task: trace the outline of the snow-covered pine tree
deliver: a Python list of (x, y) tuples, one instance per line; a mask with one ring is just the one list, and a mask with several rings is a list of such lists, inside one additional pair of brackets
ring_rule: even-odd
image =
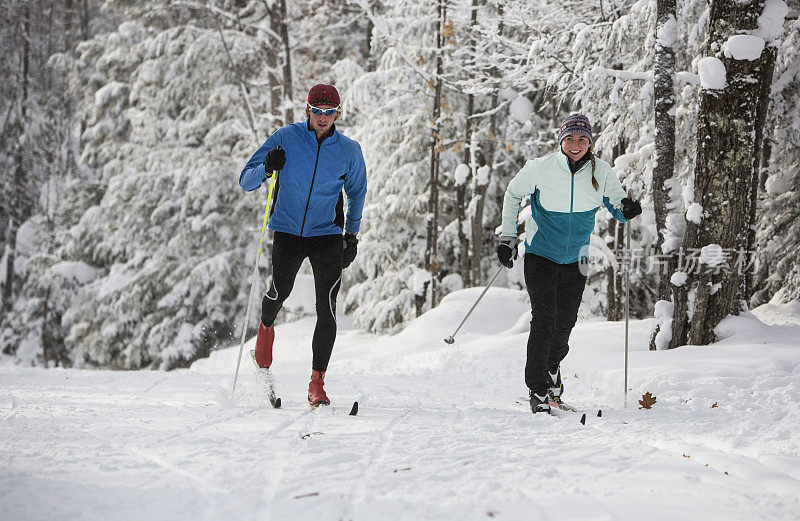
[[(0, 74), (4, 79), (0, 88), (0, 112), (3, 118), (0, 124), (0, 182), (4, 196), (0, 202), (0, 251), (3, 293), (7, 292), (6, 311), (0, 314), (0, 347), (4, 352), (14, 354), (21, 363), (39, 363), (50, 356), (57, 364), (63, 361), (63, 338), (59, 310), (63, 308), (63, 301), (54, 289), (39, 290), (47, 285), (38, 280), (43, 265), (54, 262), (59, 233), (75, 222), (65, 210), (64, 186), (72, 181), (77, 171), (74, 110), (75, 98), (70, 92), (66, 92), (63, 71), (52, 57), (56, 54), (68, 55), (89, 30), (89, 10), (97, 7), (94, 2), (57, 2), (50, 0), (37, 0), (29, 2), (2, 2), (2, 10), (8, 21), (0, 30), (0, 44), (9, 51), (0, 58)], [(92, 30), (103, 28), (103, 21), (91, 23)]]
[(267, 97), (259, 93), (260, 86), (269, 84), (261, 52), (272, 47), (269, 12), (260, 4), (230, 11), (210, 6), (180, 6), (155, 4), (131, 6), (125, 15), (145, 22), (124, 22), (117, 31), (83, 44), (74, 87), (83, 78), (90, 78), (97, 90), (84, 109), (87, 127), (83, 135), (83, 160), (102, 171), (101, 184), (104, 193), (98, 205), (86, 212), (71, 230), (72, 242), (65, 244), (63, 257), (102, 270), (103, 276), (85, 286), (64, 316), (64, 325), (71, 330), (66, 342), (73, 360), (80, 365), (99, 365), (121, 368), (181, 366), (232, 340), (235, 320), (246, 305), (257, 216), (264, 206), (260, 197), (245, 197), (236, 185), (236, 172), (274, 123)]
[(381, 12), (373, 12), (366, 1), (360, 5), (374, 25), (372, 52), (382, 52), (376, 71), (363, 73), (345, 92), (345, 102), (357, 111), (353, 116), (353, 136), (361, 144), (367, 164), (369, 185), (362, 223), (359, 253), (345, 277), (351, 285), (345, 298), (346, 309), (362, 327), (371, 331), (392, 330), (416, 315), (415, 301), (425, 301), (429, 279), (425, 262), (427, 205), (430, 197), (428, 179), (430, 172), (430, 123), (433, 92), (430, 87), (432, 55), (426, 50), (425, 42), (433, 42), (435, 23), (435, 3), (418, 4), (397, 0), (385, 3)]
[(34, 167), (34, 157), (26, 150), (38, 137), (33, 119), (38, 111), (36, 107), (38, 99), (31, 93), (34, 76), (31, 66), (35, 59), (32, 38), (33, 11), (31, 4), (15, 4), (6, 7), (13, 24), (4, 24), (1, 41), (4, 48), (13, 50), (2, 63), (10, 75), (4, 77), (13, 78), (4, 89), (2, 106), (4, 117), (2, 132), (3, 139), (2, 154), (2, 189), (4, 196), (0, 214), (3, 218), (4, 242), (2, 281), (2, 301), (0, 307), (4, 313), (9, 312), (13, 305), (14, 295), (19, 292), (14, 288), (19, 282), (17, 271), (17, 245), (19, 228), (33, 213), (37, 185), (28, 174)]

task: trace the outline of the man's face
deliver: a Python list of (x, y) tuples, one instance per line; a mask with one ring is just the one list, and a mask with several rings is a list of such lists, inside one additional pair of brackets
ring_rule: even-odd
[(590, 140), (585, 136), (581, 134), (569, 134), (563, 139), (561, 144), (562, 150), (568, 157), (574, 161), (576, 161), (584, 156), (590, 147)]
[(313, 107), (309, 106), (310, 127), (319, 135), (324, 135), (330, 129), (334, 122), (336, 117), (335, 113), (330, 115), (320, 114), (315, 114), (312, 109), (316, 108), (324, 110), (328, 110), (337, 108), (336, 106), (328, 104), (320, 104)]

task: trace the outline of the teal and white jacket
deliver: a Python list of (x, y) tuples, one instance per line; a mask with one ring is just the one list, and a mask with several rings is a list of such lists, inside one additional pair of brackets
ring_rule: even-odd
[(569, 167), (568, 158), (559, 150), (554, 153), (541, 158), (529, 160), (510, 182), (505, 193), (502, 212), (501, 237), (517, 237), (517, 225), (521, 202), (524, 197), (530, 195), (531, 216), (526, 223), (525, 251), (544, 257), (560, 264), (574, 263), (587, 256), (587, 248), (595, 223), (595, 214), (603, 204), (619, 222), (626, 222), (621, 210), (621, 201), (626, 194), (619, 180), (608, 163), (597, 157), (594, 175), (600, 187), (596, 191), (592, 184), (592, 164), (589, 160), (573, 175)]

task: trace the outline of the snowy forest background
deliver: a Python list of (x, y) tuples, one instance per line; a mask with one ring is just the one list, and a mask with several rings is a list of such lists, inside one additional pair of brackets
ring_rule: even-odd
[[(184, 1), (2, 0), (0, 83), (0, 220), (2, 305), (0, 349), (19, 363), (129, 369), (182, 367), (239, 339), (266, 196), (264, 189), (244, 194), (236, 183), (243, 164), (273, 130), (302, 117), (306, 92), (315, 83), (334, 83), (343, 95), (344, 114), (338, 129), (361, 143), (370, 180), (357, 259), (345, 273), (341, 300), (357, 324), (370, 331), (395, 331), (457, 289), (485, 284), (498, 267), (493, 253), (503, 191), (525, 160), (555, 150), (558, 123), (567, 113), (581, 110), (594, 122), (597, 154), (613, 164), (624, 185), (643, 201), (644, 214), (631, 225), (635, 261), (631, 307), (634, 317), (657, 317), (652, 349), (713, 342), (715, 325), (728, 314), (769, 301), (786, 302), (800, 298), (800, 4), (797, 0), (618, 0), (538, 2), (523, 0), (233, 0)], [(592, 244), (598, 260), (584, 296), (581, 316), (621, 320), (624, 228), (599, 211)], [(524, 287), (520, 261), (499, 280), (509, 287)], [(262, 291), (270, 269), (265, 258), (259, 283)]]

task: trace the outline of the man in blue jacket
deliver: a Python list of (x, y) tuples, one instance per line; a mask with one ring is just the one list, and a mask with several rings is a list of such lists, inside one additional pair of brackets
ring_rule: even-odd
[[(331, 404), (324, 390), (324, 379), (336, 336), (336, 303), (342, 269), (348, 267), (356, 255), (360, 223), (367, 186), (365, 162), (359, 144), (336, 131), (335, 122), (341, 115), (341, 103), (338, 91), (331, 85), (317, 84), (308, 92), (306, 111), (307, 120), (285, 126), (275, 132), (252, 156), (240, 175), (239, 184), (246, 191), (256, 190), (274, 171), (279, 171), (276, 200), (269, 221), (269, 228), (275, 232), (272, 255), (272, 285), (262, 301), (262, 312), (255, 352), (256, 364), (266, 368), (272, 364), (272, 346), (274, 339), (274, 321), (283, 303), (291, 292), (296, 275), (304, 259), (309, 258), (315, 282), (317, 320), (312, 342), (313, 358), (308, 400), (314, 406)], [(345, 219), (342, 189), (347, 197), (347, 210)]]

